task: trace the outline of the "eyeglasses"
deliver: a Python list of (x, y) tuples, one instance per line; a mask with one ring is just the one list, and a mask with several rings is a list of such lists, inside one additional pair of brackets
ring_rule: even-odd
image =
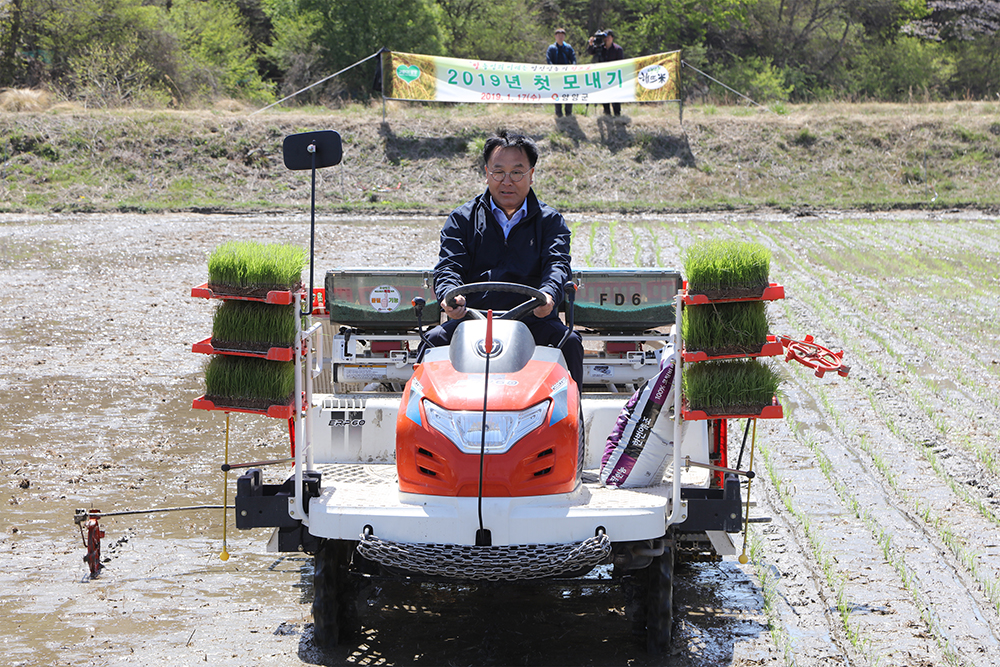
[(499, 183), (499, 182), (503, 182), (506, 177), (510, 178), (511, 182), (516, 183), (521, 181), (527, 172), (517, 171), (506, 172), (502, 171), (491, 171), (489, 173), (492, 179)]

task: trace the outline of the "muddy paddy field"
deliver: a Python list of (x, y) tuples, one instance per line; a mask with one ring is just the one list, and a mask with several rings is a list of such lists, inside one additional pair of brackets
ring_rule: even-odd
[[(574, 266), (681, 266), (681, 251), (700, 237), (726, 236), (758, 241), (773, 249), (771, 280), (784, 284), (787, 298), (769, 305), (772, 331), (845, 350), (850, 376), (817, 378), (805, 367), (782, 363), (784, 420), (758, 422), (752, 516), (773, 519), (751, 526), (749, 563), (691, 564), (677, 573), (675, 642), (670, 657), (653, 662), (631, 636), (617, 589), (598, 579), (582, 590), (389, 586), (377, 590), (364, 613), (362, 640), (326, 655), (313, 646), (310, 614), (312, 565), (307, 556), (266, 553), (267, 530), (237, 532), (229, 520), (224, 562), (221, 509), (104, 518), (104, 571), (90, 580), (73, 509), (124, 510), (222, 504), (226, 417), (190, 408), (202, 391), (204, 357), (190, 347), (210, 334), (212, 303), (190, 297), (190, 288), (205, 281), (207, 253), (225, 240), (247, 238), (309, 245), (305, 216), (91, 215), (0, 215), (0, 480), (5, 511), (0, 526), (0, 664), (13, 665), (513, 665), (1000, 665), (1000, 226), (996, 217), (960, 211), (925, 214), (712, 215), (641, 217), (572, 216)], [(317, 223), (317, 285), (331, 267), (431, 267), (441, 218), (322, 218)], [(276, 459), (287, 454), (287, 431), (279, 421), (234, 413), (229, 434), (231, 460)]]

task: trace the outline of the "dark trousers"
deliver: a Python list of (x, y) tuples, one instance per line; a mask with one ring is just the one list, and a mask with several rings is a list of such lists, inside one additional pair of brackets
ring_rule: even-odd
[(562, 117), (563, 113), (562, 107), (565, 107), (565, 115), (572, 115), (573, 104), (567, 104), (563, 105), (559, 104), (555, 104), (555, 112), (557, 117)]
[[(552, 319), (536, 320), (525, 322), (537, 345), (554, 347), (558, 345), (567, 330), (567, 326), (557, 319)], [(571, 376), (577, 384), (578, 388), (582, 389), (583, 375), (583, 350), (582, 339), (577, 331), (573, 333), (562, 347), (563, 355), (565, 359)], [(427, 340), (433, 347), (440, 347), (448, 345), (454, 332), (462, 320), (450, 319), (443, 324), (433, 328), (425, 335)]]
[(611, 110), (613, 106), (613, 108), (615, 117), (621, 115), (621, 103), (607, 103), (603, 104), (604, 114), (608, 115), (611, 114)]

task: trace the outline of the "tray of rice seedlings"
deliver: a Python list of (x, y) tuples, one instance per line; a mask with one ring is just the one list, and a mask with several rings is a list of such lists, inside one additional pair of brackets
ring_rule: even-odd
[(270, 305), (253, 301), (225, 300), (217, 308), (213, 317), (212, 337), (194, 345), (192, 351), (209, 354), (229, 354), (259, 357), (275, 361), (289, 361), (293, 360), (296, 331), (296, 314), (294, 305)]
[(775, 399), (780, 383), (780, 377), (770, 364), (754, 359), (710, 361), (684, 366), (682, 383), (684, 399), (681, 416), (686, 420), (693, 420), (724, 417), (729, 418), (782, 418), (782, 409)]
[(296, 246), (279, 244), (264, 244), (253, 241), (231, 241), (218, 246), (210, 256), (208, 262), (208, 283), (192, 290), (192, 296), (261, 300), (268, 303), (283, 304), (292, 303), (292, 293), (302, 289), (301, 274), (307, 263), (307, 254), (305, 250)]
[(295, 368), (293, 362), (278, 362), (240, 356), (214, 355), (205, 367), (206, 395), (194, 401), (193, 408), (200, 409), (251, 412), (277, 417), (290, 418), (294, 413)]
[(783, 347), (774, 336), (770, 336), (766, 305), (762, 300), (742, 302), (728, 302), (689, 306), (685, 308), (682, 329), (684, 344), (683, 359), (690, 362), (726, 358), (772, 356), (783, 353)]
[(756, 243), (726, 240), (709, 240), (692, 245), (685, 253), (684, 266), (687, 277), (684, 304), (701, 304), (715, 301), (772, 300), (784, 297), (783, 287), (769, 282), (769, 274), (771, 254), (767, 248)]

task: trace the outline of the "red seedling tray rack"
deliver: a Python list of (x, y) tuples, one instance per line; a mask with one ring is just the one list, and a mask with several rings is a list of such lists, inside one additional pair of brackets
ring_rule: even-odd
[(304, 294), (303, 290), (283, 290), (269, 291), (266, 297), (257, 297), (233, 295), (216, 292), (208, 287), (208, 282), (191, 289), (191, 293), (192, 297), (209, 299), (214, 298), (232, 300), (252, 301), (265, 303), (273, 305), (290, 305), (293, 303), (295, 294)]
[(719, 298), (711, 299), (703, 294), (689, 294), (685, 282), (685, 287), (682, 293), (682, 297), (684, 305), (706, 305), (712, 303), (723, 303), (765, 301), (781, 300), (785, 298), (784, 287), (776, 283), (771, 283), (764, 290), (761, 296), (751, 297)]
[(783, 345), (772, 335), (767, 335), (767, 341), (758, 352), (752, 353), (742, 353), (730, 355), (709, 356), (705, 351), (688, 351), (685, 349), (682, 353), (682, 357), (685, 362), (694, 362), (745, 358), (770, 357), (783, 354), (785, 350)]
[(293, 403), (285, 405), (272, 405), (265, 409), (255, 409), (218, 405), (203, 396), (193, 400), (192, 408), (213, 411), (237, 412), (267, 416), (274, 418), (289, 419), (294, 416), (295, 409)]
[(771, 405), (766, 406), (757, 414), (738, 413), (730, 414), (722, 414), (710, 413), (700, 410), (689, 410), (685, 407), (682, 407), (682, 418), (686, 421), (693, 421), (723, 419), (779, 419), (783, 417), (783, 410), (781, 405), (776, 402)]
[(253, 351), (222, 348), (215, 348), (211, 343), (211, 337), (192, 345), (192, 352), (206, 354), (215, 354), (250, 357), (274, 361), (283, 361), (285, 362), (294, 360), (294, 347), (275, 347), (269, 348), (266, 352), (262, 351)]

